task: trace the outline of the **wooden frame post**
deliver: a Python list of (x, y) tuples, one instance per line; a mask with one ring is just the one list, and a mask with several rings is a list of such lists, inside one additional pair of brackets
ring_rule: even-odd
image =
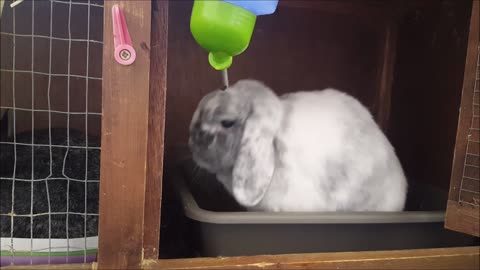
[[(99, 244), (98, 269), (116, 269), (139, 268), (143, 260), (144, 217), (147, 170), (147, 157), (149, 101), (151, 18), (151, 1), (113, 1), (105, 1), (104, 12), (103, 85), (103, 101), (102, 139), (99, 223)], [(118, 4), (123, 11), (137, 56), (135, 62), (128, 66), (119, 65), (114, 59), (114, 50), (112, 26), (112, 8), (113, 4)]]
[[(470, 180), (477, 181), (479, 171), (478, 167), (472, 167), (472, 175), (465, 175), (467, 155), (471, 155), (473, 160), (476, 160), (478, 166), (478, 155), (480, 142), (478, 144), (478, 132), (472, 129), (474, 122), (478, 123), (478, 117), (475, 111), (475, 104), (479, 101), (474, 101), (475, 97), (479, 97), (478, 88), (474, 88), (480, 81), (478, 77), (480, 70), (478, 66), (480, 39), (480, 5), (479, 1), (472, 1), (472, 9), (468, 44), (466, 58), (460, 111), (459, 116), (450, 184), (449, 199), (448, 199), (445, 222), (445, 227), (449, 229), (477, 236), (480, 236), (480, 202), (475, 202), (478, 197), (478, 185), (472, 185), (469, 189), (462, 185), (462, 181), (466, 181)], [(472, 203), (465, 203), (462, 199), (462, 191), (472, 195)], [(471, 179), (464, 179), (467, 177), (471, 177)], [(472, 136), (472, 140), (468, 139)]]
[(379, 89), (375, 103), (375, 110), (378, 114), (376, 118), (378, 124), (385, 133), (388, 129), (388, 125), (390, 116), (391, 100), (394, 69), (396, 58), (397, 27), (396, 23), (396, 13), (391, 12), (390, 16), (394, 18), (385, 18), (384, 41), (383, 48), (381, 53), (382, 53), (379, 76)]
[(157, 0), (152, 2), (152, 27), (151, 36), (150, 83), (149, 113), (148, 132), (147, 159), (147, 174), (145, 196), (144, 239), (144, 259), (158, 259), (159, 255), (160, 223), (162, 184), (164, 145), (165, 116), (167, 77), (167, 55), (168, 33), (168, 1)]

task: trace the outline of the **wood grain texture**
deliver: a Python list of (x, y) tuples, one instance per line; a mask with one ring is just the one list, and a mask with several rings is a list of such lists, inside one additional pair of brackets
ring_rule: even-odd
[(377, 122), (382, 129), (382, 130), (386, 131), (388, 127), (389, 121), (391, 101), (391, 94), (394, 76), (394, 70), (396, 54), (397, 32), (398, 23), (395, 16), (392, 18), (385, 20), (384, 41), (384, 47), (382, 53), (381, 61), (379, 71), (379, 82), (377, 98), (373, 110), (378, 111)]
[(456, 141), (454, 153), (454, 157), (450, 182), (450, 187), (449, 200), (458, 200), (461, 180), (463, 176), (464, 163), (466, 158), (469, 129), (472, 123), (473, 111), (473, 99), (476, 76), (477, 62), (478, 57), (479, 35), (479, 2), (474, 0), (474, 5), (472, 8), (472, 13), (470, 27), (470, 31), (466, 58), (461, 100), (460, 111), (458, 119), (458, 123)]
[[(333, 253), (313, 254), (298, 254), (267, 256), (238, 257), (222, 258), (210, 258), (163, 260), (146, 260), (142, 265), (140, 269), (161, 269), (165, 270), (184, 269), (479, 269), (480, 247), (475, 247), (446, 248), (438, 249), (364, 252)], [(52, 269), (56, 270), (65, 269), (100, 269), (95, 263), (91, 264), (48, 265), (32, 266), (12, 266), (1, 268), (10, 270), (19, 269)]]
[(219, 258), (181, 259), (175, 260), (144, 261), (143, 269), (258, 269), (479, 269), (480, 247), (467, 247), (465, 248), (453, 248), (435, 249), (392, 251), (333, 253), (279, 255), (271, 256), (262, 256)]
[[(149, 98), (150, 58), (151, 10), (151, 1), (105, 1), (105, 6), (103, 70), (103, 108), (102, 141), (100, 194), (99, 246), (98, 265), (100, 269), (115, 269), (138, 268), (143, 258), (143, 249), (145, 193), (146, 177)], [(124, 14), (137, 56), (135, 62), (129, 66), (120, 65), (114, 59), (114, 51), (111, 10), (114, 4), (119, 4)]]
[(423, 3), (422, 5), (409, 7), (398, 23), (398, 37), (392, 94), (388, 133), (387, 134), (395, 149), (409, 181), (439, 187), (447, 193), (449, 188), (452, 163), (462, 86), (471, 10), (471, 1), (440, 0), (433, 1), (410, 1)]
[(147, 173), (145, 197), (144, 238), (143, 249), (144, 247), (144, 259), (157, 259), (159, 255), (160, 223), (162, 184), (164, 141), (165, 110), (167, 75), (167, 54), (168, 32), (168, 1), (152, 1), (152, 20), (150, 72), (150, 82), (149, 115), (148, 130), (147, 161)]
[[(480, 236), (479, 228), (480, 224), (480, 205), (478, 185), (474, 185), (466, 186), (461, 184), (465, 177), (469, 177), (472, 179), (478, 179), (478, 167), (471, 167), (471, 172), (465, 164), (470, 161), (467, 158), (467, 154), (476, 152), (474, 146), (478, 149), (479, 142), (472, 142), (469, 138), (474, 119), (474, 108), (475, 84), (478, 83), (477, 73), (480, 69), (478, 66), (480, 39), (480, 4), (478, 0), (473, 2), (470, 24), (470, 31), (466, 59), (463, 84), (461, 103), (454, 154), (450, 184), (449, 200), (447, 207), (445, 226), (450, 229), (478, 236)], [(478, 160), (478, 153), (475, 154)]]
[(447, 212), (445, 224), (445, 227), (453, 230), (458, 231), (464, 232), (475, 236), (480, 237), (480, 221), (479, 217), (480, 207), (466, 204), (459, 203), (458, 201), (453, 201), (449, 200), (447, 204)]
[[(350, 252), (338, 253), (298, 254), (266, 256), (236, 257), (222, 258), (177, 259), (175, 260), (145, 260), (140, 269), (160, 269), (164, 270), (195, 269), (479, 269), (480, 247), (461, 247), (457, 248), (449, 248), (389, 251)], [(45, 268), (58, 270), (69, 269), (99, 269), (96, 264), (67, 264), (63, 265), (56, 265), (46, 266)], [(13, 266), (2, 268), (11, 270), (18, 269), (45, 269), (41, 266), (36, 265), (34, 266)]]

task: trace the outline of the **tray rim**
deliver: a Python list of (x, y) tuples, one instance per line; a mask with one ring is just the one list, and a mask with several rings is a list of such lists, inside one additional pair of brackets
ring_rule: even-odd
[(190, 219), (205, 223), (214, 224), (228, 224), (232, 225), (241, 224), (380, 224), (425, 223), (444, 223), (445, 211), (414, 211), (392, 212), (216, 212), (203, 209), (198, 205), (192, 194), (186, 186), (184, 176), (176, 175), (173, 185), (179, 195), (183, 208), (184, 214)]

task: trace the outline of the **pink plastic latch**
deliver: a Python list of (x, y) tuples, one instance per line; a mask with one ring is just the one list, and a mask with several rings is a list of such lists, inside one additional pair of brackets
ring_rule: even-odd
[(114, 44), (115, 48), (114, 55), (115, 59), (119, 64), (126, 65), (130, 65), (135, 61), (136, 57), (136, 53), (132, 45), (132, 41), (130, 37), (126, 22), (123, 13), (118, 5), (114, 5), (112, 8), (113, 30), (114, 38)]

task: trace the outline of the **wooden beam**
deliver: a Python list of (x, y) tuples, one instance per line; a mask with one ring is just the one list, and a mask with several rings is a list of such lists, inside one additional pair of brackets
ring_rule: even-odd
[(480, 5), (479, 1), (473, 1), (472, 6), (472, 13), (470, 23), (470, 27), (463, 83), (460, 113), (458, 122), (457, 133), (457, 138), (454, 151), (454, 156), (450, 184), (449, 200), (458, 201), (460, 190), (460, 185), (463, 174), (465, 156), (467, 149), (467, 138), (473, 113), (472, 103), (474, 92), (474, 87), (476, 78), (476, 70), (478, 55), (478, 48), (480, 41), (480, 17), (479, 13)]
[(152, 1), (152, 20), (150, 72), (150, 85), (148, 135), (147, 158), (147, 173), (145, 197), (144, 238), (144, 259), (158, 259), (159, 255), (160, 223), (162, 184), (164, 145), (165, 113), (166, 100), (167, 64), (168, 24), (168, 1)]
[[(470, 247), (446, 248), (413, 250), (354, 252), (306, 254), (297, 254), (285, 255), (215, 258), (178, 259), (170, 260), (145, 260), (141, 269), (161, 269), (165, 270), (182, 269), (473, 269), (477, 270), (480, 266), (480, 247)], [(94, 264), (70, 264), (68, 265), (20, 266), (5, 267), (1, 269), (53, 269), (57, 270), (64, 269), (100, 269)]]
[(480, 247), (466, 247), (462, 248), (448, 248), (416, 250), (388, 251), (362, 252), (329, 253), (264, 256), (217, 258), (209, 258), (187, 259), (148, 261), (144, 262), (143, 269), (167, 269), (171, 270), (178, 269), (479, 269)]
[[(468, 137), (471, 136), (471, 126), (473, 122), (474, 110), (473, 106), (475, 86), (478, 71), (477, 62), (479, 58), (480, 34), (480, 1), (473, 1), (472, 8), (468, 45), (467, 49), (461, 101), (454, 154), (450, 181), (449, 202), (448, 200), (445, 222), (445, 227), (449, 229), (479, 236), (480, 232), (478, 227), (480, 222), (480, 215), (479, 213), (480, 205), (468, 205), (460, 203), (462, 183), (464, 176), (465, 163), (469, 141)], [(471, 142), (470, 147), (478, 143)], [(471, 191), (479, 192), (476, 189)]]
[(375, 103), (375, 109), (374, 111), (378, 113), (376, 121), (383, 131), (387, 132), (390, 114), (393, 79), (394, 70), (396, 55), (397, 31), (397, 21), (393, 18), (385, 19), (384, 42), (381, 60), (383, 61), (379, 65), (379, 88)]
[[(151, 9), (151, 1), (105, 1), (104, 14), (103, 94), (102, 138), (99, 225), (99, 244), (98, 265), (99, 269), (115, 269), (138, 268), (143, 260), (144, 213), (146, 180), (149, 97), (150, 59)], [(124, 66), (117, 63), (114, 59), (114, 50), (112, 26), (112, 8), (113, 4), (118, 4), (123, 11), (137, 56), (135, 61), (132, 65)]]
[(480, 238), (480, 221), (479, 217), (480, 207), (470, 205), (462, 204), (456, 201), (449, 200), (447, 204), (445, 227), (453, 230), (462, 232), (470, 234)]

